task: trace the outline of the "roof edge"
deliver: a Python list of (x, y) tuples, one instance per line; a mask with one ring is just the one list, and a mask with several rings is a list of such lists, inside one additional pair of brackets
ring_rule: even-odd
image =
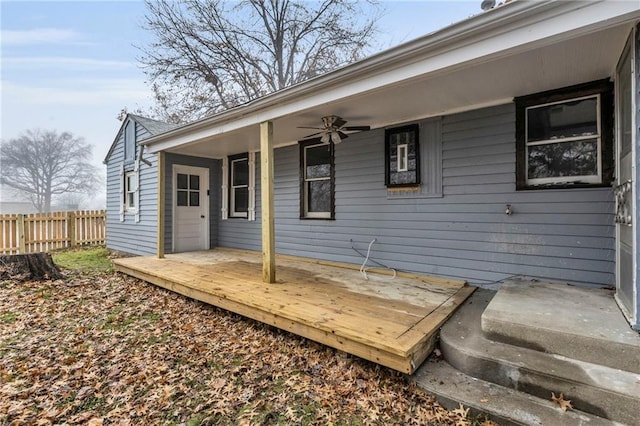
[[(436, 55), (443, 49), (452, 49), (458, 46), (463, 46), (471, 41), (502, 34), (515, 27), (521, 27), (541, 21), (549, 17), (577, 10), (594, 4), (579, 1), (545, 0), (540, 1), (514, 0), (503, 5), (458, 22), (431, 33), (370, 56), (362, 60), (314, 78), (251, 101), (245, 104), (193, 122), (164, 133), (146, 139), (142, 144), (151, 146), (200, 130), (230, 122), (275, 106), (291, 102), (312, 92), (323, 90), (357, 81), (370, 73), (398, 68), (419, 58)], [(605, 0), (601, 0), (593, 3), (601, 3)]]
[(136, 117), (147, 118), (142, 116), (131, 113), (127, 113), (123, 120), (115, 137), (108, 151), (103, 160), (103, 164), (107, 164), (108, 161), (113, 151), (128, 120), (131, 120), (135, 122), (139, 125), (143, 127), (147, 132), (151, 134), (148, 128), (138, 120), (136, 120)]

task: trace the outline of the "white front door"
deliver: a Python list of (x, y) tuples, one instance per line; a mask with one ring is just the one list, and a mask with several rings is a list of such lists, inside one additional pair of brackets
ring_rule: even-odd
[(209, 170), (205, 168), (177, 165), (173, 166), (173, 252), (182, 252), (209, 249)]
[(635, 280), (634, 273), (635, 266), (634, 261), (634, 199), (635, 183), (633, 177), (634, 169), (633, 160), (634, 156), (633, 131), (633, 75), (632, 71), (633, 59), (633, 37), (631, 37), (617, 66), (616, 85), (616, 169), (616, 184), (615, 188), (616, 208), (615, 220), (616, 224), (616, 298), (621, 308), (631, 321), (635, 316), (634, 285)]

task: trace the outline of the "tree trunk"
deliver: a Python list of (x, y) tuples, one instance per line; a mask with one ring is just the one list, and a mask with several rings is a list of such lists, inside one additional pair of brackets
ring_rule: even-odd
[(44, 196), (44, 213), (48, 213), (51, 212), (51, 190), (50, 186), (52, 185), (47, 185), (46, 192)]
[(21, 282), (31, 280), (50, 280), (63, 279), (64, 277), (57, 265), (53, 261), (50, 254), (46, 253), (31, 253), (27, 254), (7, 255), (0, 255), (0, 280), (16, 280)]

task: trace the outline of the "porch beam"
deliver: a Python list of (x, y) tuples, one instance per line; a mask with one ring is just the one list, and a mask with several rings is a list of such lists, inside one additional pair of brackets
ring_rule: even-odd
[(157, 258), (164, 258), (165, 252), (165, 191), (166, 187), (165, 174), (165, 152), (161, 151), (157, 153), (157, 167), (158, 171), (157, 188), (158, 192), (157, 197)]
[(262, 240), (263, 282), (268, 283), (275, 283), (276, 279), (275, 248), (274, 205), (274, 160), (273, 137), (273, 124), (270, 120), (260, 123), (260, 142), (261, 180), (261, 212)]

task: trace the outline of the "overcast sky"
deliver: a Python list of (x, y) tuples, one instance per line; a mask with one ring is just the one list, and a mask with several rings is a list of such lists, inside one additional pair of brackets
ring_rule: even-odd
[[(136, 60), (139, 55), (136, 45), (144, 45), (150, 37), (140, 26), (146, 9), (141, 1), (10, 1), (0, 0), (1, 34), (0, 139), (7, 140), (17, 137), (26, 129), (38, 128), (69, 132), (82, 137), (94, 146), (94, 163), (102, 168), (102, 161), (120, 125), (115, 116), (124, 106), (131, 110), (152, 105), (151, 91)], [(384, 47), (390, 47), (428, 33), (481, 12), (480, 1), (381, 1), (386, 12), (379, 23), (383, 31), (377, 43)]]

